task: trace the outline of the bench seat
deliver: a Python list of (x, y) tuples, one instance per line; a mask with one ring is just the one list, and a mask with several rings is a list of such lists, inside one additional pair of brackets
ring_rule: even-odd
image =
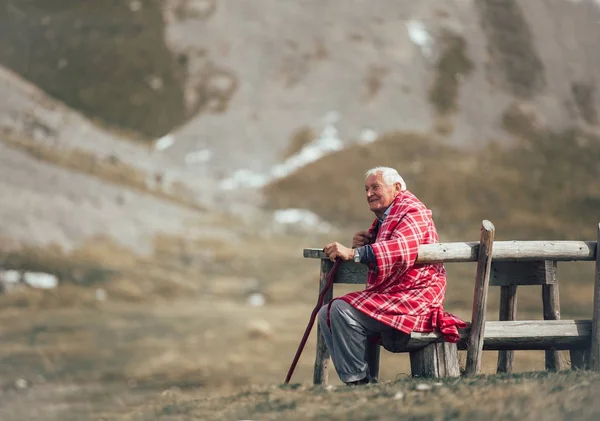
[[(590, 346), (592, 327), (592, 320), (520, 320), (516, 321), (486, 321), (485, 324), (483, 350), (556, 350), (585, 349)], [(434, 343), (443, 341), (440, 332), (424, 333), (412, 332), (409, 340), (401, 352), (413, 352)], [(466, 350), (470, 329), (470, 325), (459, 332), (461, 339), (457, 344), (458, 350)]]

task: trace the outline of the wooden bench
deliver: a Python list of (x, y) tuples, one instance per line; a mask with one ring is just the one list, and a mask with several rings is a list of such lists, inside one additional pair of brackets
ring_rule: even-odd
[[(456, 344), (444, 342), (439, 333), (411, 333), (405, 344), (398, 352), (409, 352), (412, 375), (426, 377), (453, 377), (460, 376), (457, 350), (467, 350), (467, 357), (464, 375), (474, 375), (480, 372), (482, 350), (499, 350), (497, 372), (511, 372), (515, 350), (546, 350), (546, 369), (551, 370), (563, 369), (556, 351), (569, 350), (572, 368), (600, 371), (600, 246), (600, 223), (597, 241), (494, 241), (495, 228), (490, 221), (484, 220), (481, 227), (480, 242), (454, 242), (423, 245), (419, 247), (417, 263), (454, 262), (477, 262), (474, 290), (472, 316), (467, 328), (460, 330), (461, 340)], [(559, 290), (556, 275), (558, 261), (596, 261), (592, 320), (560, 320)], [(516, 320), (516, 300), (517, 286), (540, 285), (542, 289), (543, 313), (544, 320)], [(366, 284), (367, 266), (349, 261), (339, 265), (333, 284)], [(327, 384), (329, 354), (319, 328), (313, 382), (319, 384)], [(485, 321), (489, 285), (501, 287), (499, 321)], [(333, 264), (320, 249), (304, 249), (304, 257), (320, 259), (320, 293), (327, 281), (327, 275)], [(377, 380), (379, 372), (380, 345), (367, 342), (367, 360), (371, 377)], [(333, 297), (333, 288), (325, 295), (324, 304), (330, 302)]]

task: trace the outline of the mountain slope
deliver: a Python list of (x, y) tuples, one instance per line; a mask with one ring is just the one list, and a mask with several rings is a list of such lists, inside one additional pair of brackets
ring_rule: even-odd
[(119, 2), (109, 9), (68, 0), (58, 2), (1, 0), (0, 28), (4, 29), (0, 63), (20, 73), (68, 105), (110, 125), (142, 134), (151, 141), (171, 132), (175, 144), (163, 153), (182, 166), (194, 151), (201, 157), (189, 170), (202, 179), (221, 180), (241, 169), (263, 174), (277, 163), (297, 130), (307, 127), (317, 130), (326, 116), (335, 113), (340, 138), (348, 145), (372, 129), (375, 133), (412, 130), (437, 136), (452, 144), (473, 147), (495, 140), (510, 142), (513, 137), (501, 127), (501, 116), (515, 99), (534, 109), (543, 124), (556, 131), (577, 124), (591, 129), (598, 124), (597, 80), (600, 57), (597, 53), (599, 7), (595, 1), (454, 1), (449, 3), (388, 0), (343, 2), (279, 2), (268, 0), (164, 0)]

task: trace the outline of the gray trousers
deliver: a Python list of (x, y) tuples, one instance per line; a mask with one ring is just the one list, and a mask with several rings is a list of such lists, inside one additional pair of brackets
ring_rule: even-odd
[(327, 324), (327, 315), (328, 305), (324, 305), (318, 312), (318, 323), (329, 351), (336, 371), (341, 381), (345, 383), (361, 380), (368, 376), (368, 367), (365, 354), (368, 336), (394, 330), (394, 329), (368, 316), (342, 300), (335, 300), (331, 303), (330, 316), (331, 330)]

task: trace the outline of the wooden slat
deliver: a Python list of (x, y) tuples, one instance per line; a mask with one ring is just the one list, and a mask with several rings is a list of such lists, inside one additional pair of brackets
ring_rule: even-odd
[(547, 276), (547, 264), (543, 261), (501, 261), (492, 263), (490, 283), (491, 286), (526, 285), (542, 285), (553, 282), (555, 278), (555, 273), (552, 277)]
[[(339, 265), (334, 278), (334, 283), (353, 284), (365, 284), (367, 277), (367, 265), (356, 263), (352, 261), (343, 261)], [(326, 270), (328, 270), (333, 266), (333, 262), (324, 258), (323, 260)]]
[[(509, 321), (516, 320), (517, 304), (517, 285), (501, 286), (500, 306), (499, 311), (499, 321)], [(507, 350), (505, 351), (498, 351), (497, 372), (502, 373), (512, 373), (514, 358), (514, 350)]]
[[(492, 258), (496, 261), (525, 260), (579, 261), (594, 261), (596, 257), (597, 241), (495, 241)], [(454, 262), (477, 262), (479, 242), (449, 242), (443, 243), (420, 245), (417, 263)], [(306, 248), (303, 252), (304, 258), (317, 258), (321, 259), (326, 257), (322, 250), (318, 248)]]
[[(600, 247), (599, 247), (596, 255), (595, 278), (593, 305), (593, 317), (592, 338), (589, 356), (590, 365), (590, 369), (594, 371), (600, 371)], [(597, 235), (598, 241), (600, 244), (600, 223), (598, 226)]]
[[(543, 285), (542, 288), (543, 314), (544, 320), (560, 320), (560, 314), (559, 286), (556, 278), (557, 266), (557, 262), (549, 261), (546, 264), (546, 275), (549, 281), (547, 285)], [(545, 353), (545, 366), (547, 370), (555, 371), (559, 371), (564, 368), (558, 351), (549, 348)]]
[[(517, 321), (487, 321), (485, 325), (483, 349), (495, 351), (502, 350), (544, 350), (552, 348), (557, 350), (578, 349), (584, 349), (590, 345), (592, 326), (592, 320), (519, 320)], [(409, 352), (420, 349), (433, 342), (443, 341), (439, 332), (430, 333), (421, 333), (413, 332), (403, 351)], [(466, 350), (470, 329), (469, 327), (459, 330), (461, 339), (457, 344), (459, 350)]]
[(495, 228), (490, 221), (484, 220), (482, 223), (480, 245), (476, 273), (472, 314), (471, 322), (472, 323), (469, 335), (469, 345), (467, 351), (467, 356), (465, 372), (466, 376), (476, 375), (480, 371), (485, 327), (485, 316), (487, 305), (488, 292)]

